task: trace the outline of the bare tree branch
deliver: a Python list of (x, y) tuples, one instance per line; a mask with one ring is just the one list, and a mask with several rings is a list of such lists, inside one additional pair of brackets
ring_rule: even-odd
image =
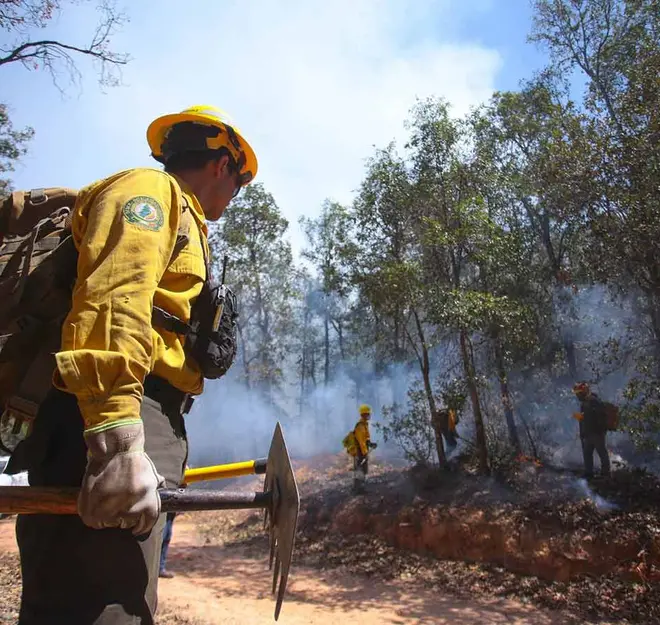
[[(70, 83), (78, 84), (82, 75), (76, 64), (76, 58), (84, 57), (92, 60), (96, 64), (100, 86), (115, 86), (121, 83), (121, 68), (130, 61), (129, 55), (112, 51), (110, 46), (112, 37), (118, 29), (127, 21), (127, 17), (116, 9), (115, 0), (102, 0), (97, 9), (100, 14), (100, 20), (88, 44), (61, 41), (55, 38), (33, 38), (33, 30), (46, 28), (57, 13), (62, 10), (63, 0), (0, 0), (0, 28), (16, 36), (11, 46), (0, 46), (0, 66), (18, 62), (29, 70), (45, 69), (49, 72), (56, 87), (63, 92), (62, 77), (63, 72)], [(68, 4), (80, 4), (90, 0), (68, 0)]]

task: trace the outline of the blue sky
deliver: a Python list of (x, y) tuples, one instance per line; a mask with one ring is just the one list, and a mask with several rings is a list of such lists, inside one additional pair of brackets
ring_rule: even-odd
[[(365, 158), (373, 154), (373, 147), (406, 137), (403, 122), (416, 96), (440, 95), (450, 100), (457, 115), (488, 98), (494, 89), (515, 89), (522, 78), (528, 77), (545, 63), (543, 54), (525, 40), (531, 26), (530, 0), (289, 0), (267, 1), (201, 0), (185, 4), (175, 0), (141, 0), (126, 5), (131, 21), (112, 40), (116, 50), (130, 53), (134, 60), (124, 69), (124, 86), (100, 92), (92, 68), (83, 61), (78, 65), (85, 74), (80, 88), (72, 87), (63, 98), (46, 75), (17, 65), (1, 67), (2, 96), (17, 127), (31, 125), (37, 132), (28, 152), (13, 176), (15, 188), (57, 185), (79, 187), (123, 168), (158, 165), (150, 159), (144, 133), (151, 119), (198, 103), (224, 107), (251, 141), (261, 162), (258, 178), (273, 195), (291, 225), (289, 237), (296, 249), (303, 243), (297, 224), (299, 215), (315, 215), (325, 197), (348, 203), (363, 176)], [(92, 8), (67, 7), (42, 36), (54, 36), (72, 43), (83, 43), (91, 34), (97, 19)], [(4, 35), (2, 45), (11, 43)]]

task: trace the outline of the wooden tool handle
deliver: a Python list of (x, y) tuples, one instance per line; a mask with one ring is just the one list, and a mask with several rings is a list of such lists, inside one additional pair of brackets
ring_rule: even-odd
[(0, 512), (7, 514), (77, 514), (77, 503), (78, 489), (66, 487), (39, 487), (17, 486), (0, 487)]
[[(244, 509), (261, 509), (270, 507), (272, 499), (271, 492), (238, 493), (210, 490), (170, 489), (158, 490), (161, 500), (161, 512), (177, 512), (211, 510)], [(51, 487), (8, 486), (0, 488), (0, 513), (11, 514), (77, 514), (77, 498), (79, 492), (77, 488)]]

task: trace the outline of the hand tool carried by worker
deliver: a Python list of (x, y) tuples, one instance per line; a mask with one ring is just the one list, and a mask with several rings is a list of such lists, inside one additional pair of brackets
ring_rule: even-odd
[[(280, 423), (277, 422), (265, 467), (264, 487), (262, 492), (244, 493), (229, 492), (206, 489), (162, 489), (158, 491), (161, 502), (161, 513), (209, 510), (248, 509), (264, 509), (270, 542), (269, 567), (273, 572), (272, 592), (277, 592), (274, 618), (278, 620), (288, 579), (294, 546), (300, 499), (296, 481)], [(17, 514), (77, 514), (78, 488), (16, 486), (0, 487), (0, 513)], [(231, 477), (263, 472), (263, 461), (249, 461), (232, 465), (220, 465), (187, 472), (186, 482), (212, 478), (214, 468), (216, 477)]]

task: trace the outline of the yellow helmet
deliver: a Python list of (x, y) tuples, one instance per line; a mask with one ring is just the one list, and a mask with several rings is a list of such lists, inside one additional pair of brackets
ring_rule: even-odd
[[(245, 137), (227, 114), (219, 108), (205, 105), (195, 105), (179, 113), (164, 115), (154, 120), (147, 129), (147, 140), (153, 156), (158, 162), (165, 163), (174, 153), (191, 150), (214, 150), (226, 147), (238, 167), (240, 186), (246, 185), (256, 177), (258, 166), (256, 155)], [(195, 130), (187, 133), (182, 125), (186, 122), (190, 122), (186, 126)], [(177, 127), (185, 132), (175, 133), (170, 132)]]
[(359, 414), (362, 416), (371, 414), (371, 408), (369, 405), (365, 404), (361, 404), (359, 408)]

